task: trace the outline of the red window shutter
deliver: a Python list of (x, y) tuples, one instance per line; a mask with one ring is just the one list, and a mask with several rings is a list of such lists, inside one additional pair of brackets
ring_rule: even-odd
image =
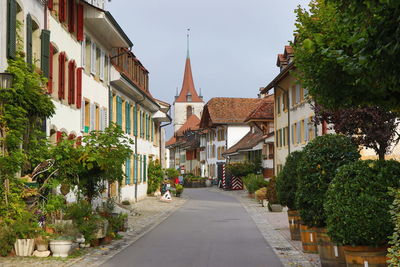
[(51, 10), (53, 10), (53, 0), (48, 0), (47, 5), (48, 3), (48, 8)]
[(56, 141), (57, 143), (61, 142), (62, 138), (62, 132), (61, 131), (57, 131), (56, 134)]
[(76, 91), (76, 106), (78, 109), (81, 108), (82, 96), (82, 76), (83, 68), (78, 68), (77, 71), (76, 78), (77, 82)]
[(83, 41), (84, 39), (84, 7), (82, 4), (78, 4), (77, 7), (77, 40), (79, 41)]
[(75, 95), (75, 67), (76, 69), (75, 61), (73, 60), (71, 60), (68, 65), (68, 104), (72, 105), (73, 103), (74, 105)]
[(49, 63), (49, 70), (48, 87), (48, 93), (52, 94), (53, 90), (53, 61), (54, 51), (54, 47), (50, 42), (50, 46)]
[(59, 18), (60, 22), (65, 22), (66, 20), (66, 6), (67, 2), (66, 1), (68, 0), (59, 0)]
[(68, 27), (69, 32), (73, 33), (75, 29), (75, 0), (68, 0)]
[(65, 59), (65, 55), (62, 51), (59, 55), (59, 65), (58, 90), (58, 96), (60, 100), (64, 98), (64, 87), (65, 83), (64, 78)]

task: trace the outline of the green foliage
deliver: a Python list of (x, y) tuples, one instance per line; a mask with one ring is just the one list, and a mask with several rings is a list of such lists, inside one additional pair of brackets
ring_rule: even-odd
[(300, 164), (303, 151), (295, 151), (289, 154), (286, 160), (285, 165), (281, 171), (278, 175), (276, 179), (276, 186), (277, 194), (279, 201), (283, 206), (287, 206), (291, 210), (296, 210), (295, 200), (295, 196), (297, 189), (298, 180), (299, 178), (297, 170), (299, 164)]
[(74, 203), (69, 204), (66, 210), (66, 218), (72, 219), (76, 225), (80, 233), (84, 235), (86, 242), (89, 242), (95, 238), (94, 235), (98, 229), (101, 222), (101, 219), (99, 215), (93, 212), (91, 203), (85, 200), (81, 200), (81, 201)]
[(339, 167), (358, 160), (360, 156), (357, 145), (353, 143), (350, 138), (340, 135), (327, 134), (322, 136), (317, 137), (307, 144), (303, 150), (303, 155), (297, 167), (299, 180), (296, 195), (296, 200), (295, 204), (299, 211), (302, 219), (305, 224), (310, 227), (324, 227), (326, 223), (326, 215), (323, 209), (323, 204), (325, 200), (325, 195), (328, 188), (329, 184), (334, 177)]
[(58, 178), (63, 184), (67, 183), (72, 187), (77, 186), (79, 190), (89, 201), (98, 196), (104, 191), (106, 182), (110, 184), (114, 182), (120, 182), (124, 179), (125, 175), (121, 166), (125, 163), (125, 159), (129, 157), (133, 152), (130, 146), (134, 141), (124, 135), (120, 127), (114, 124), (112, 124), (103, 131), (93, 131), (88, 135), (83, 137), (82, 146), (76, 146), (72, 140), (63, 140), (56, 146), (52, 148), (51, 153), (52, 157), (56, 160), (53, 168), (58, 169)]
[(268, 201), (269, 204), (277, 204), (279, 203), (276, 190), (276, 178), (274, 177), (272, 177), (268, 183), (267, 188), (266, 197)]
[(32, 215), (30, 215), (30, 217), (27, 213), (24, 218), (18, 220), (13, 224), (12, 225), (13, 230), (15, 233), (17, 238), (20, 239), (31, 239), (37, 237), (41, 231), (41, 229), (38, 224), (37, 221), (34, 220)]
[(394, 229), (394, 225), (391, 219), (390, 211), (390, 207), (394, 199), (393, 195), (388, 194), (388, 188), (393, 187), (398, 188), (400, 185), (400, 163), (396, 161), (357, 161), (341, 167), (330, 185), (326, 195), (326, 202), (324, 206), (327, 217), (327, 228), (329, 236), (337, 243), (345, 245), (362, 246), (385, 246), (388, 241), (388, 236), (392, 234)]
[(267, 186), (268, 184), (267, 180), (266, 182), (262, 175), (259, 175), (251, 173), (246, 176), (242, 178), (244, 184), (250, 195), (251, 194), (252, 194), (259, 189)]
[(62, 213), (64, 213), (66, 209), (66, 202), (63, 196), (59, 195), (50, 194), (47, 196), (47, 200), (44, 203), (43, 207), (43, 211), (51, 220), (52, 223), (56, 219), (61, 219), (62, 215)]
[(169, 168), (165, 170), (165, 173), (168, 178), (175, 178), (179, 176), (180, 174), (178, 170), (174, 168)]
[(119, 214), (113, 215), (107, 218), (107, 219), (109, 223), (108, 230), (108, 234), (115, 233), (124, 229), (125, 225), (125, 222), (128, 217), (128, 214), (126, 213), (121, 213)]
[(72, 223), (57, 223), (59, 224), (54, 224), (50, 226), (54, 229), (54, 233), (51, 238), (51, 239), (56, 240), (75, 240), (76, 238), (79, 234), (79, 232), (75, 225)]
[(182, 193), (184, 189), (183, 185), (179, 184), (178, 184), (175, 186), (176, 192), (177, 193), (181, 194)]
[(387, 256), (389, 259), (389, 266), (392, 267), (400, 266), (400, 189), (396, 188), (397, 189), (391, 188), (390, 193), (390, 195), (394, 197), (394, 201), (390, 207), (390, 211), (391, 217), (395, 227), (393, 233), (389, 238), (390, 239), (389, 244), (392, 245), (388, 248), (388, 252)]
[(1, 224), (0, 227), (0, 256), (6, 257), (11, 251), (15, 242), (17, 237), (15, 232), (12, 227), (11, 227), (6, 224)]
[(8, 178), (12, 178), (22, 167), (22, 174), (29, 173), (34, 165), (43, 157), (46, 152), (47, 144), (44, 133), (40, 131), (42, 120), (54, 114), (55, 108), (50, 96), (45, 94), (45, 87), (46, 79), (39, 74), (30, 70), (30, 66), (25, 62), (23, 53), (19, 52), (14, 60), (9, 58), (7, 72), (13, 74), (13, 87), (0, 90), (0, 182)]
[(161, 166), (162, 165), (157, 162), (159, 161), (150, 161), (148, 168), (148, 186), (147, 193), (150, 194), (154, 193), (155, 191), (159, 189), (163, 180), (164, 176), (164, 172)]
[(249, 174), (253, 173), (257, 173), (257, 164), (253, 162), (239, 162), (237, 163), (231, 163), (226, 165), (226, 168), (233, 176), (238, 177), (243, 177), (248, 175)]
[(373, 0), (357, 1), (335, 0), (320, 0), (311, 2), (309, 11), (300, 8), (297, 10), (296, 37), (294, 47), (296, 63), (302, 82), (316, 102), (328, 108), (336, 109), (340, 107), (371, 106), (378, 105), (387, 109), (397, 110), (399, 106), (398, 98), (399, 98), (400, 79), (398, 75), (400, 68), (395, 55), (400, 54), (400, 42), (398, 38), (400, 9), (400, 2), (389, 0), (379, 1)]

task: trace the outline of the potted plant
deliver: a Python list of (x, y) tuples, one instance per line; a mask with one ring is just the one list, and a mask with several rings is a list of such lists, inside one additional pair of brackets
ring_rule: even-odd
[(69, 253), (71, 250), (74, 239), (75, 240), (79, 233), (75, 225), (71, 224), (56, 224), (52, 226), (55, 230), (55, 232), (49, 242), (50, 248), (53, 255), (53, 257), (66, 257), (70, 254)]
[(13, 228), (12, 227), (5, 223), (1, 223), (0, 226), (0, 256), (4, 257), (9, 255), (9, 254), (12, 250), (13, 249), (16, 238), (16, 234)]
[(302, 157), (303, 151), (295, 151), (290, 153), (286, 159), (285, 164), (283, 168), (277, 176), (276, 180), (276, 184), (277, 196), (279, 201), (282, 206), (287, 206), (288, 210), (288, 216), (291, 239), (294, 240), (301, 240), (300, 235), (300, 217), (299, 213), (295, 204), (295, 195), (297, 190), (297, 186), (299, 177), (298, 176), (297, 169)]
[(268, 203), (268, 207), (270, 211), (275, 212), (282, 212), (283, 207), (279, 203), (277, 196), (276, 189), (276, 178), (274, 175), (270, 180), (267, 186), (266, 198), (267, 198)]
[(182, 193), (184, 189), (183, 185), (177, 184), (176, 183), (175, 190), (176, 192), (175, 193), (176, 197), (180, 197), (180, 196)]
[(29, 256), (33, 254), (34, 248), (34, 238), (39, 234), (40, 228), (36, 222), (32, 220), (33, 219), (29, 217), (25, 217), (18, 220), (13, 224), (13, 228), (16, 234), (17, 239), (16, 240), (14, 246), (15, 251), (17, 256)]
[(333, 241), (344, 245), (346, 260), (348, 266), (363, 266), (370, 265), (379, 267), (387, 266), (386, 260), (386, 252), (388, 245), (388, 237), (394, 232), (394, 225), (391, 219), (390, 210), (390, 206), (395, 198), (387, 192), (389, 187), (400, 188), (400, 163), (396, 161), (372, 161), (368, 160), (355, 162), (342, 167), (338, 171), (328, 190), (324, 207), (327, 215), (327, 225), (328, 233)]
[(255, 195), (257, 200), (264, 205), (263, 201), (267, 199), (267, 188), (265, 187), (263, 187), (261, 188), (256, 191), (255, 190)]
[[(326, 234), (326, 213), (323, 207), (330, 182), (334, 177), (339, 167), (356, 161), (360, 158), (359, 147), (348, 137), (341, 135), (327, 134), (322, 136), (318, 136), (307, 144), (303, 150), (303, 154), (297, 169), (299, 179), (296, 194), (296, 202), (295, 204), (299, 211), (302, 222), (300, 231), (303, 244), (303, 250), (306, 252), (315, 253), (320, 252), (320, 258), (323, 266), (335, 260), (340, 267), (345, 264), (343, 252), (341, 247), (331, 242)], [(328, 256), (333, 255), (333, 257)]]

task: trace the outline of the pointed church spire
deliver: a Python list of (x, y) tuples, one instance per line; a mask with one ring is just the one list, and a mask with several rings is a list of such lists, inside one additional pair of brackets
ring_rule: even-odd
[(200, 97), (199, 96), (195, 88), (193, 78), (191, 67), (191, 64), (189, 54), (189, 33), (190, 29), (187, 29), (187, 57), (186, 59), (184, 75), (182, 87), (179, 95), (175, 100), (175, 102), (204, 102), (202, 98)]
[(190, 28), (188, 28), (187, 31), (187, 58), (190, 58), (189, 51), (189, 47), (190, 33)]

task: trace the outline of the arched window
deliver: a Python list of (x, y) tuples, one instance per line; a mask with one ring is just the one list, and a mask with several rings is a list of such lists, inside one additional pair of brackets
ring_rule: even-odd
[(191, 106), (187, 106), (186, 110), (187, 116), (187, 120), (193, 113), (193, 107)]

